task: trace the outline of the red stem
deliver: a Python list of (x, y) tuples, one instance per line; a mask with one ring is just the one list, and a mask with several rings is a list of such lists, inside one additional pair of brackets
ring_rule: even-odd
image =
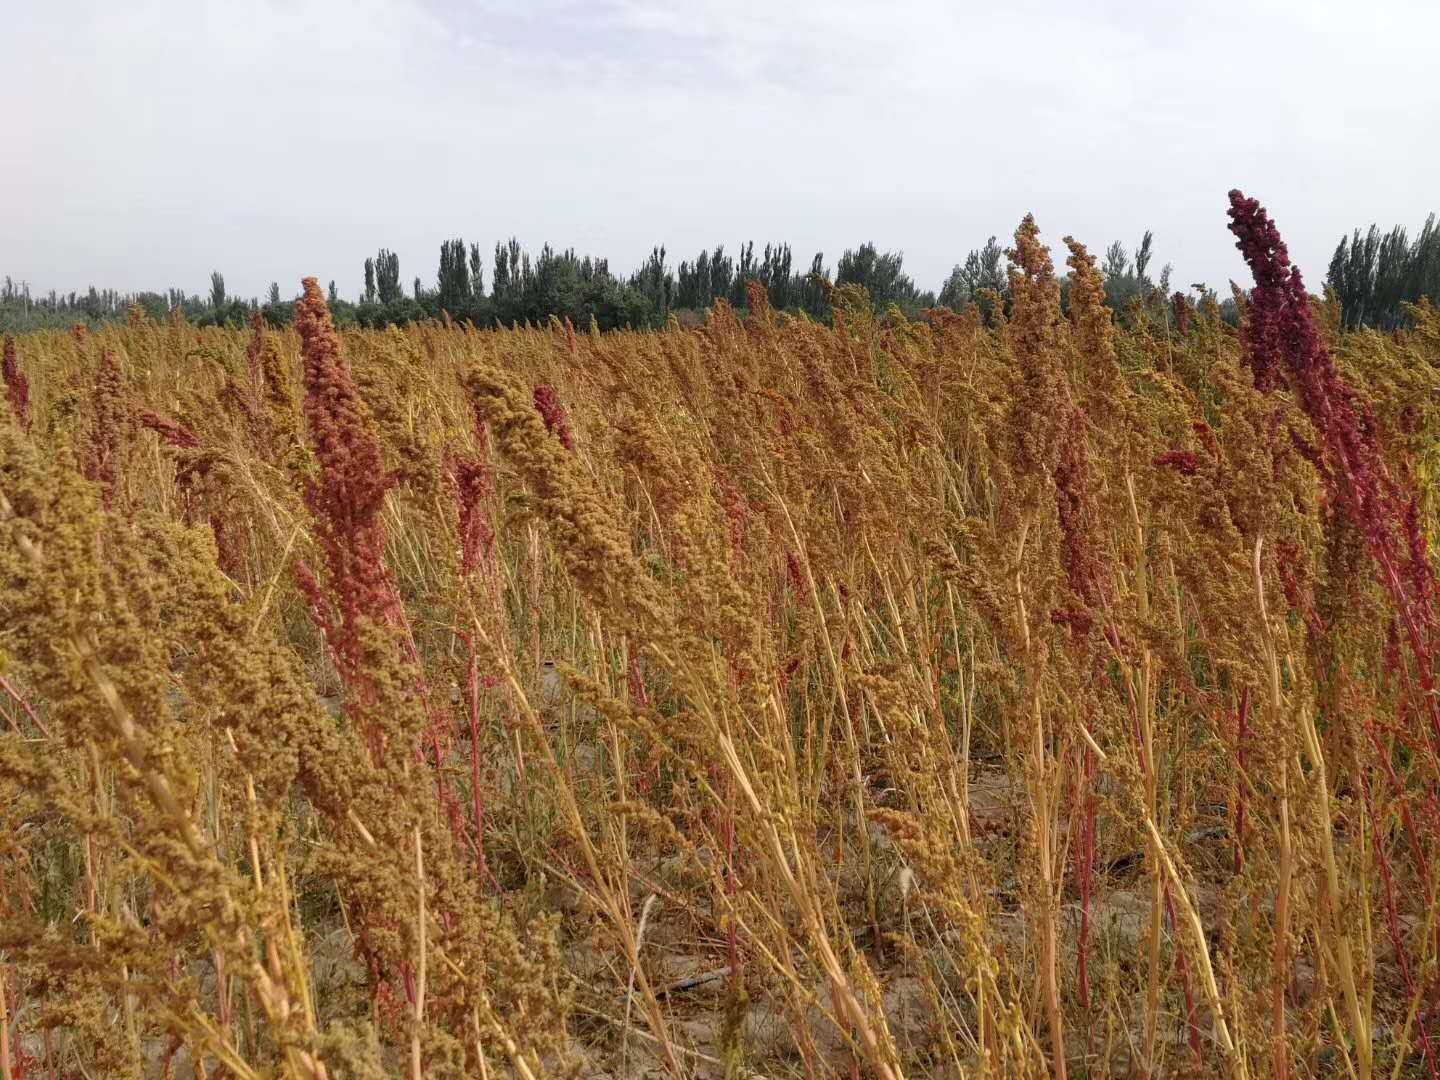
[(52, 734), (32, 708), (14, 688), (4, 676), (0, 676), (0, 687), (15, 700), (26, 715), (42, 734), (48, 739), (53, 739)]
[(480, 762), (479, 691), (478, 665), (472, 639), (467, 635), (461, 635), (468, 651), (467, 678), (467, 715), (471, 740), (471, 754), (472, 804), (474, 823), (474, 844), (479, 872), (483, 877), (489, 875), (485, 857), (484, 832), (484, 809), (481, 783)]
[(1097, 803), (1093, 790), (1093, 782), (1096, 765), (1094, 753), (1087, 745), (1084, 751), (1080, 793), (1084, 801), (1080, 843), (1077, 849), (1077, 883), (1080, 896), (1081, 917), (1077, 947), (1077, 978), (1079, 1001), (1082, 1009), (1088, 1010), (1090, 1006), (1088, 978), (1088, 948), (1090, 933), (1090, 912), (1093, 880), (1095, 827)]
[[(1376, 819), (1369, 786), (1362, 781), (1362, 790), (1372, 833), (1373, 844), (1381, 874), (1384, 889), (1387, 928), (1397, 957), (1407, 994), (1413, 999), (1416, 994), (1415, 983), (1398, 924), (1398, 917), (1390, 868)], [(1432, 1080), (1440, 1080), (1425, 1017), (1422, 1017), (1418, 1026), (1418, 1033), (1427, 1067)]]
[(1237, 876), (1243, 872), (1244, 862), (1244, 846), (1247, 810), (1248, 806), (1245, 745), (1248, 732), (1248, 720), (1250, 705), (1250, 688), (1242, 688), (1237, 715), (1236, 757), (1237, 761), (1237, 787), (1235, 817), (1235, 835), (1234, 872)]

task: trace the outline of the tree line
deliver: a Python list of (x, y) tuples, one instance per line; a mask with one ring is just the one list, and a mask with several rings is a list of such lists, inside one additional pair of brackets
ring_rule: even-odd
[(1363, 235), (1358, 227), (1350, 236), (1341, 238), (1330, 263), (1326, 282), (1340, 304), (1343, 323), (1348, 328), (1367, 326), (1391, 330), (1405, 322), (1405, 305), (1418, 303), (1423, 297), (1440, 303), (1440, 227), (1433, 212), (1412, 241), (1404, 227), (1398, 225), (1384, 233), (1373, 223)]
[[(397, 253), (383, 247), (363, 262), (363, 290), (355, 299), (342, 298), (331, 280), (327, 297), (338, 326), (380, 327), (443, 317), (484, 327), (563, 319), (582, 329), (662, 327), (672, 316), (697, 321), (720, 299), (742, 310), (748, 306), (747, 282), (763, 285), (772, 307), (822, 320), (829, 316), (831, 285), (863, 286), (879, 311), (895, 306), (911, 318), (937, 306), (958, 310), (974, 302), (987, 314), (993, 305), (1009, 306), (1006, 248), (993, 236), (957, 263), (937, 291), (921, 289), (905, 270), (903, 252), (881, 250), (871, 241), (844, 251), (832, 268), (821, 253), (798, 263), (788, 242), (746, 243), (729, 252), (723, 244), (673, 263), (665, 246), (657, 246), (628, 276), (613, 272), (607, 259), (545, 245), (534, 254), (513, 238), (495, 244), (492, 253), (459, 237), (442, 242), (432, 283), (417, 274), (406, 287)], [(5, 278), (0, 294), (0, 332), (124, 319), (134, 307), (157, 320), (177, 311), (197, 324), (242, 325), (258, 311), (271, 325), (286, 326), (293, 317), (293, 301), (273, 282), (264, 298), (231, 295), (220, 271), (215, 271), (207, 294), (191, 294), (179, 289), (125, 293), (111, 289), (34, 296), (28, 285)], [(1335, 293), (1346, 326), (1395, 327), (1405, 320), (1403, 303), (1440, 297), (1440, 229), (1433, 214), (1412, 241), (1401, 226), (1383, 234), (1376, 226), (1340, 239), (1325, 283)], [(1148, 230), (1131, 251), (1118, 241), (1107, 248), (1100, 263), (1110, 309), (1122, 315), (1136, 303), (1163, 304), (1172, 296), (1168, 263), (1153, 278), (1154, 236)], [(1234, 318), (1233, 300), (1220, 305), (1226, 317)]]

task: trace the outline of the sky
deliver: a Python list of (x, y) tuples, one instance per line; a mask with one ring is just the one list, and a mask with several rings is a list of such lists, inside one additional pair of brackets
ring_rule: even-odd
[(1177, 3), (1053, 0), (864, 0), (126, 0), (0, 0), (0, 70), (7, 102), (0, 128), (0, 271), (43, 290), (208, 288), (210, 271), (222, 270), (232, 295), (261, 296), (273, 279), (289, 297), (307, 274), (357, 295), (366, 256), (385, 246), (399, 254), (402, 282), (434, 283), (441, 241), (460, 235), (490, 253), (502, 237), (607, 256), (613, 270), (630, 271), (662, 242), (673, 264), (717, 243), (789, 241), (798, 266), (868, 241), (899, 251), (920, 287), (936, 288), (964, 254), (1033, 213), (1060, 264), (1067, 233), (1096, 251), (1155, 232), (1156, 264), (1173, 263), (1175, 284), (1247, 282), (1225, 225), (1226, 192), (1237, 185), (1269, 207), (1312, 288), (1318, 289), (1337, 239), (1358, 224), (1418, 226), (1440, 203), (1439, 83), (1434, 64), (1440, 4), (1426, 0), (1190, 0)]

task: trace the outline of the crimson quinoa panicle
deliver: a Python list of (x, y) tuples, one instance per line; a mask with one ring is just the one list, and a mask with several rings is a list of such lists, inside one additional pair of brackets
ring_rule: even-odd
[(566, 450), (573, 450), (573, 441), (566, 412), (554, 388), (545, 384), (539, 384), (534, 387), (533, 396), (534, 404), (544, 421), (546, 427), (559, 441)]
[(1436, 749), (1440, 753), (1440, 703), (1435, 694), (1436, 583), (1417, 517), (1410, 511), (1415, 499), (1399, 489), (1386, 462), (1376, 417), (1370, 405), (1340, 375), (1316, 325), (1299, 268), (1292, 265), (1280, 232), (1259, 202), (1234, 189), (1229, 194), (1231, 229), (1255, 279), (1242, 335), (1245, 361), (1262, 391), (1274, 390), (1285, 373), (1300, 403), (1324, 441), (1330, 465), (1326, 472), (1332, 493), (1366, 541), (1410, 645), (1429, 707)]
[(3, 352), (3, 362), (0, 362), (0, 369), (6, 389), (7, 398), (12, 414), (22, 430), (29, 430), (29, 383), (25, 374), (19, 367), (16, 345), (12, 335), (7, 334), (4, 339)]
[[(339, 621), (328, 626), (330, 646), (351, 677), (360, 674), (361, 654), (359, 622), (365, 619), (386, 623), (396, 620), (393, 597), (384, 562), (386, 531), (381, 511), (393, 480), (384, 467), (381, 449), (368, 409), (357, 390), (320, 287), (314, 278), (305, 278), (302, 297), (297, 301), (295, 325), (301, 337), (305, 393), (303, 408), (319, 476), (306, 480), (305, 499), (313, 517)], [(302, 582), (314, 581), (306, 570)]]
[(462, 576), (467, 576), (483, 561), (487, 563), (493, 554), (495, 536), (485, 517), (486, 511), (484, 504), (492, 492), (493, 485), (488, 464), (479, 458), (454, 458), (450, 463), (450, 476), (454, 485), (458, 504), (461, 541), (461, 553), (460, 568)]
[(113, 503), (117, 484), (122, 480), (122, 458), (128, 439), (130, 414), (124, 403), (124, 382), (115, 350), (105, 347), (94, 381), (91, 396), (90, 424), (84, 464), (85, 476), (101, 488), (103, 505), (109, 509)]
[(139, 411), (138, 420), (142, 426), (153, 431), (167, 444), (178, 449), (197, 449), (200, 445), (200, 439), (193, 431), (181, 424), (160, 415), (152, 410)]

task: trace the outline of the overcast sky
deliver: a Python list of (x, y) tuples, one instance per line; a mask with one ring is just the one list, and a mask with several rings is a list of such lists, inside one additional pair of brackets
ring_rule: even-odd
[(434, 282), (440, 241), (459, 235), (489, 251), (502, 236), (606, 255), (623, 272), (664, 241), (674, 263), (718, 242), (789, 240), (798, 265), (867, 240), (902, 251), (920, 286), (937, 288), (954, 263), (993, 233), (1005, 239), (1029, 210), (1054, 248), (1070, 232), (1097, 250), (1154, 229), (1158, 263), (1173, 262), (1177, 285), (1243, 275), (1225, 225), (1226, 190), (1238, 185), (1269, 207), (1316, 290), (1341, 232), (1372, 221), (1416, 227), (1440, 202), (1436, 0), (1089, 0), (887, 0), (125, 0), (0, 0), (0, 72), (7, 102), (0, 134), (0, 269), (43, 290), (102, 286), (207, 290), (210, 270), (222, 269), (233, 294), (258, 295), (275, 279), (289, 297), (303, 274), (336, 280), (343, 296), (359, 292), (364, 257), (384, 245), (399, 253), (402, 280)]

